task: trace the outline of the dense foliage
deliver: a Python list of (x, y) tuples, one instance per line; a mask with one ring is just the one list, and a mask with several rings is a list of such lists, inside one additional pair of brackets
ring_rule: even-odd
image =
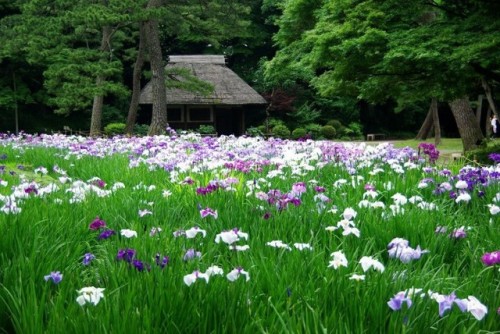
[[(453, 101), (476, 101), (478, 95), (488, 95), (489, 107), (495, 111), (495, 95), (498, 91), (500, 55), (497, 14), (500, 4), (490, 0), (438, 1), (419, 0), (410, 2), (365, 0), (361, 1), (255, 0), (165, 2), (160, 0), (104, 0), (82, 1), (16, 0), (0, 3), (0, 89), (0, 130), (14, 130), (14, 118), (20, 120), (19, 128), (30, 131), (61, 130), (61, 123), (74, 128), (100, 130), (112, 122), (125, 123), (127, 106), (134, 104), (131, 97), (134, 67), (139, 66), (138, 55), (145, 51), (146, 66), (139, 78), (143, 85), (158, 68), (162, 68), (167, 56), (173, 54), (226, 54), (229, 66), (267, 97), (270, 106), (247, 125), (254, 127), (264, 125), (264, 118), (279, 118), (290, 130), (325, 125), (333, 118), (341, 122), (335, 127), (336, 138), (352, 138), (367, 132), (400, 135), (417, 132), (432, 99), (438, 100), (444, 135), (469, 136), (466, 148), (483, 138), (488, 126), (481, 122), (481, 129), (471, 120), (460, 116), (472, 113), (471, 109), (453, 110)], [(140, 31), (153, 28), (158, 51)], [(154, 132), (164, 130), (166, 120), (164, 116), (149, 129)], [(208, 87), (183, 84), (183, 88), (207, 91)], [(153, 118), (166, 112), (160, 104), (153, 112)], [(472, 135), (462, 129), (476, 127)], [(53, 112), (65, 114), (56, 117)]]

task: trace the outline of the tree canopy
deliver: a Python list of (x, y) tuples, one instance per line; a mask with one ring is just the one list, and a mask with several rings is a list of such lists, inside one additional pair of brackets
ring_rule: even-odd
[[(268, 97), (277, 92), (292, 102), (283, 116), (296, 125), (339, 117), (348, 122), (360, 122), (358, 108), (365, 104), (407, 113), (433, 101), (449, 104), (460, 131), (474, 127), (467, 142), (476, 142), (481, 139), (480, 128), (472, 123), (470, 106), (465, 110), (467, 103), (453, 103), (486, 93), (492, 111), (496, 111), (493, 95), (500, 84), (500, 22), (498, 17), (500, 2), (488, 0), (418, 0), (409, 2), (368, 0), (247, 0), (215, 1), (187, 0), (172, 2), (156, 0), (14, 0), (0, 2), (0, 59), (2, 75), (0, 81), (0, 105), (9, 110), (29, 104), (36, 104), (64, 115), (79, 113), (91, 116), (91, 131), (96, 135), (100, 131), (102, 118), (110, 117), (109, 108), (120, 109), (129, 102), (129, 132), (135, 120), (138, 91), (143, 80), (149, 76), (156, 82), (159, 94), (165, 89), (165, 85), (184, 85), (184, 89), (208, 89), (198, 84), (186, 84), (163, 73), (168, 54), (222, 53), (229, 57), (229, 63)], [(166, 125), (166, 101), (158, 95), (154, 107), (150, 134), (162, 132)], [(117, 112), (126, 118), (126, 110)]]
[(349, 96), (375, 103), (393, 100), (397, 102), (399, 110), (418, 101), (436, 98), (442, 101), (451, 101), (478, 93), (482, 76), (487, 76), (489, 80), (497, 81), (500, 61), (497, 12), (500, 4), (490, 1), (433, 1), (421, 0), (409, 2), (368, 0), (364, 1), (335, 0), (326, 2), (293, 0), (286, 2), (282, 17), (278, 21), (280, 29), (274, 38), (279, 49), (276, 57), (266, 64), (268, 78), (300, 72), (300, 79), (307, 80), (323, 97)]

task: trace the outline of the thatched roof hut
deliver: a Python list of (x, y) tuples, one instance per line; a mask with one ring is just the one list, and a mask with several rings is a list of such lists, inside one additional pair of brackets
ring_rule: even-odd
[[(191, 56), (170, 56), (167, 67), (180, 67), (189, 69), (198, 79), (210, 83), (214, 88), (213, 94), (209, 96), (205, 96), (195, 93), (178, 89), (167, 89), (167, 104), (208, 104), (231, 105), (260, 104), (266, 104), (265, 99), (260, 95), (234, 72), (225, 65), (225, 56), (213, 55), (193, 55)], [(150, 81), (141, 92), (140, 103), (145, 104), (152, 104), (152, 89)]]
[[(213, 93), (208, 96), (198, 93), (172, 88), (167, 88), (167, 104), (169, 124), (175, 128), (195, 128), (202, 124), (213, 124), (219, 134), (242, 134), (245, 129), (245, 109), (252, 109), (248, 107), (267, 104), (264, 98), (225, 65), (225, 57), (220, 55), (192, 55), (190, 56), (170, 56), (167, 67), (179, 67), (188, 69), (197, 78), (208, 83), (213, 86)], [(140, 104), (152, 104), (152, 86), (150, 81), (141, 91)]]

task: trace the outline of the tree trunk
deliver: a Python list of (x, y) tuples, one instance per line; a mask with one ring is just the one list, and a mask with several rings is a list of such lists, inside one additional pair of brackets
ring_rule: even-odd
[[(416, 137), (417, 140), (425, 140), (430, 136), (433, 126), (434, 119), (433, 118), (433, 103), (434, 99), (432, 99), (431, 102), (428, 112), (424, 121)], [(436, 104), (436, 108), (437, 110), (437, 106)]]
[(432, 111), (433, 125), (434, 129), (435, 143), (436, 146), (440, 144), (441, 142), (441, 136), (440, 123), (438, 111), (438, 103), (436, 98), (432, 98), (431, 102), (431, 106), (430, 108)]
[[(104, 98), (102, 94), (96, 94), (94, 97), (92, 110), (90, 130), (90, 136), (94, 137), (100, 135), (102, 126), (103, 104)], [(103, 75), (99, 75), (96, 79), (96, 87), (100, 87), (104, 83), (105, 79)]]
[(274, 94), (275, 92), (275, 88), (273, 88), (271, 93), (271, 97), (268, 105), (267, 106), (265, 110), (266, 116), (265, 124), (266, 128), (266, 135), (270, 134), (269, 123), (270, 114), (270, 110), (272, 107)]
[(479, 94), (478, 97), (478, 99), (476, 111), (476, 119), (478, 123), (479, 124), (480, 124), (482, 117), (483, 96), (484, 97), (482, 94)]
[(464, 98), (457, 99), (449, 103), (451, 110), (456, 121), (460, 136), (462, 140), (464, 151), (468, 151), (473, 149), (477, 147), (481, 142), (484, 138), (483, 134), (476, 120), (468, 99), (468, 97), (462, 97)]
[[(153, 106), (152, 111), (152, 119), (148, 135), (155, 135), (162, 134), (165, 130), (167, 126), (166, 87), (165, 82), (164, 63), (163, 63), (158, 21), (157, 19), (149, 19), (145, 24), (146, 43), (148, 48), (152, 74), (152, 78), (151, 78)], [(149, 0), (147, 8), (159, 8), (161, 5), (161, 0)]]
[(497, 110), (495, 105), (490, 87), (485, 78), (483, 76), (482, 81), (482, 85), (490, 107), (494, 114), (498, 116)]
[(143, 66), (144, 62), (145, 34), (144, 24), (142, 21), (139, 25), (139, 44), (137, 57), (134, 65), (133, 78), (133, 82), (132, 95), (128, 113), (127, 121), (125, 131), (128, 134), (132, 134), (134, 126), (136, 122), (138, 108), (140, 95), (140, 84)]
[[(90, 136), (96, 136), (100, 135), (102, 126), (103, 105), (104, 95), (103, 93), (99, 91), (106, 79), (104, 75), (98, 74), (95, 84), (98, 92), (94, 95), (93, 104), (91, 117), (90, 132)], [(102, 29), (102, 37), (100, 49), (101, 52), (110, 52), (110, 40), (112, 33), (112, 29), (108, 26), (104, 26)]]
[(492, 133), (491, 117), (492, 111), (490, 107), (488, 107), (486, 115), (485, 123), (485, 127), (486, 131), (485, 132), (487, 137), (490, 137)]

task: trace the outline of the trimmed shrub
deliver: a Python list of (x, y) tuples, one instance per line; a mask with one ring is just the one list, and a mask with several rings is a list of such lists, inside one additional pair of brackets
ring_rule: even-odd
[(307, 132), (304, 128), (297, 128), (293, 130), (291, 135), (292, 139), (296, 139), (295, 140), (302, 138), (306, 136)]
[(351, 122), (345, 130), (345, 135), (350, 137), (352, 139), (364, 139), (362, 125), (359, 123), (355, 122)]
[(267, 134), (266, 127), (266, 126), (264, 123), (263, 125), (260, 125), (256, 128), (263, 134)]
[(104, 133), (109, 136), (111, 136), (125, 133), (125, 129), (126, 125), (125, 123), (111, 123), (107, 125), (106, 125), (104, 129)]
[(272, 134), (277, 137), (280, 138), (289, 138), (290, 136), (290, 131), (287, 126), (283, 125), (276, 125), (272, 130)]
[(149, 129), (149, 125), (145, 124), (137, 124), (135, 125), (133, 130), (135, 135), (140, 136), (146, 136), (148, 133)]
[(490, 158), (489, 155), (495, 153), (500, 153), (500, 143), (494, 143), (492, 146), (490, 143), (487, 147), (483, 147), (473, 150), (466, 152), (465, 151), (465, 156), (467, 159), (475, 161), (480, 164), (487, 165), (492, 165), (496, 162)]
[(343, 125), (339, 120), (333, 119), (329, 121), (325, 124), (328, 125), (330, 125), (334, 127), (336, 129), (337, 129), (343, 126)]
[[(282, 120), (281, 119), (269, 118), (268, 121), (268, 125), (270, 129), (274, 129), (277, 126), (285, 125), (285, 122)], [(266, 125), (264, 122), (264, 126)]]
[(310, 123), (305, 126), (306, 131), (311, 135), (312, 139), (318, 139), (321, 135), (321, 130), (322, 126), (318, 124), (314, 123)]
[(336, 131), (334, 127), (330, 125), (326, 125), (321, 128), (321, 135), (327, 139), (332, 139), (335, 137), (336, 133)]
[(204, 125), (200, 125), (196, 131), (201, 134), (216, 134), (216, 130), (214, 126), (209, 124), (202, 124)]
[(260, 129), (260, 127), (250, 127), (246, 129), (246, 134), (252, 137), (254, 137), (263, 136), (263, 132)]

